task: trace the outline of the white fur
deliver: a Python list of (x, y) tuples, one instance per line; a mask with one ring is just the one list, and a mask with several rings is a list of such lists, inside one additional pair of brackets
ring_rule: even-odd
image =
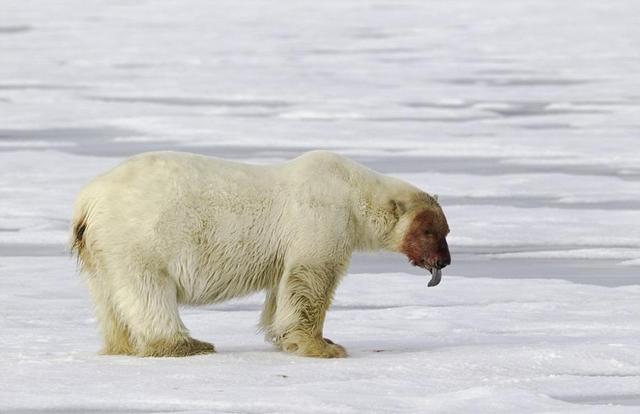
[[(173, 354), (169, 351), (149, 351), (150, 344), (191, 340), (178, 314), (178, 303), (197, 305), (218, 302), (266, 289), (267, 297), (261, 323), (268, 337), (288, 351), (317, 356), (341, 356), (345, 349), (322, 340), (322, 324), (334, 290), (354, 250), (397, 250), (410, 217), (397, 213), (397, 200), (406, 205), (424, 198), (424, 192), (402, 181), (376, 173), (339, 155), (324, 151), (312, 151), (286, 163), (266, 166), (249, 165), (190, 154), (170, 152), (145, 153), (132, 158), (88, 184), (77, 197), (73, 221), (74, 238), (83, 223), (85, 228), (76, 248), (96, 306), (108, 353), (132, 353), (142, 355)], [(289, 333), (293, 343), (283, 340)]]

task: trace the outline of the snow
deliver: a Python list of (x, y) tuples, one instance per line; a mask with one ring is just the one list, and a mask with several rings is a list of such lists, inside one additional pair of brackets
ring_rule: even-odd
[[(436, 413), (637, 412), (640, 405), (639, 299), (640, 233), (640, 108), (637, 1), (579, 2), (544, 0), (453, 0), (388, 2), (373, 0), (272, 2), (67, 0), (63, 3), (32, 0), (3, 0), (0, 27), (0, 360), (0, 412), (64, 412), (431, 412)], [(219, 354), (176, 360), (98, 356), (100, 345), (87, 293), (66, 248), (72, 199), (84, 183), (135, 153), (153, 150), (182, 150), (261, 164), (282, 161), (314, 148), (328, 148), (439, 195), (453, 230), (449, 238), (453, 259), (438, 288), (426, 288), (427, 276), (392, 255), (356, 255), (329, 314), (325, 333), (348, 348), (352, 356), (344, 360), (311, 360), (278, 353), (255, 332), (261, 296), (182, 312), (195, 337), (215, 342)]]
[[(624, 407), (640, 393), (640, 346), (637, 339), (640, 334), (640, 286), (611, 288), (575, 284), (558, 280), (510, 280), (461, 278), (447, 275), (438, 288), (426, 288), (427, 277), (403, 274), (349, 274), (339, 288), (324, 334), (346, 346), (351, 356), (343, 360), (317, 360), (286, 355), (267, 345), (256, 331), (262, 297), (258, 295), (218, 305), (183, 310), (184, 318), (194, 337), (215, 342), (218, 354), (181, 359), (151, 359), (95, 355), (100, 345), (93, 316), (81, 279), (75, 276), (73, 263), (66, 258), (6, 258), (0, 269), (0, 293), (4, 316), (0, 321), (2, 336), (0, 399), (3, 412), (44, 409), (65, 412), (161, 411), (166, 412), (373, 412), (523, 412), (637, 412), (637, 407)], [(586, 405), (600, 398), (617, 406)]]

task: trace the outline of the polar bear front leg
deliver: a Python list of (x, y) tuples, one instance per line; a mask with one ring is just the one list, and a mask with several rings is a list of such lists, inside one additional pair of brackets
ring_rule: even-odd
[(303, 356), (329, 358), (343, 357), (347, 356), (346, 350), (341, 346), (323, 338), (323, 328), (326, 312), (330, 305), (334, 291), (345, 267), (331, 263), (319, 265), (295, 265), (285, 272), (280, 282), (276, 302), (276, 310), (273, 325), (273, 332), (276, 338), (276, 342), (284, 351)]

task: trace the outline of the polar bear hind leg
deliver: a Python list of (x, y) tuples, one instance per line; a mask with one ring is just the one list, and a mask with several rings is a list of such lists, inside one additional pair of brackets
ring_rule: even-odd
[(308, 357), (335, 358), (347, 356), (346, 350), (341, 346), (328, 339), (323, 338), (323, 326), (326, 313), (339, 280), (344, 270), (344, 266), (332, 264), (322, 265), (300, 265), (292, 266), (283, 276), (280, 283), (276, 301), (277, 303), (272, 330), (276, 338), (276, 342), (284, 351)]
[(265, 338), (266, 341), (274, 343), (276, 342), (276, 335), (273, 329), (274, 320), (277, 306), (277, 285), (276, 287), (267, 288), (265, 300), (262, 311), (259, 326), (260, 331), (264, 332)]
[(105, 355), (131, 355), (135, 354), (135, 350), (131, 342), (129, 330), (114, 309), (112, 301), (102, 283), (103, 279), (98, 275), (90, 275), (87, 279), (89, 290), (93, 300), (99, 327), (104, 339), (104, 346), (101, 353)]
[(115, 278), (117, 287), (112, 291), (116, 311), (128, 329), (130, 341), (133, 346), (136, 355), (154, 357), (181, 357), (216, 352), (213, 345), (190, 337), (188, 331), (181, 320), (178, 311), (177, 295), (175, 283), (166, 275), (151, 273), (142, 271), (137, 274)]

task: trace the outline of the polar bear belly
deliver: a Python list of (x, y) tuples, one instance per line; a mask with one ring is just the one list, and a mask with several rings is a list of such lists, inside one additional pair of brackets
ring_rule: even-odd
[(204, 254), (189, 254), (174, 263), (169, 272), (176, 283), (178, 299), (180, 303), (192, 305), (207, 304), (221, 302), (239, 296), (243, 296), (275, 286), (283, 273), (284, 266), (282, 258), (277, 253), (263, 254), (258, 257), (252, 257), (246, 254), (230, 254), (226, 252), (213, 250)]

